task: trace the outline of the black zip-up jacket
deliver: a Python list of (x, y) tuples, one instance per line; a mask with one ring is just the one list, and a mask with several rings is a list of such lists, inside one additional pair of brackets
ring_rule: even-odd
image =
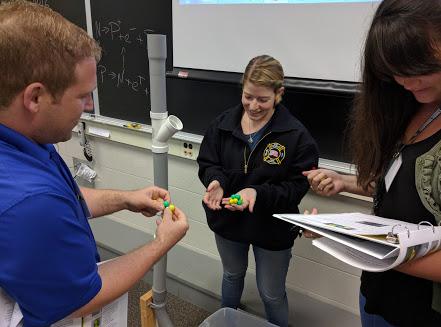
[(199, 178), (206, 187), (214, 180), (218, 180), (224, 191), (224, 197), (228, 197), (247, 187), (253, 188), (257, 191), (257, 195), (253, 213), (237, 211), (233, 212), (226, 209), (215, 211), (203, 204), (206, 213), (208, 225), (214, 232), (227, 239), (239, 242), (249, 243), (270, 250), (282, 250), (292, 247), (297, 234), (293, 229), (293, 225), (273, 217), (274, 213), (299, 213), (298, 205), (309, 188), (308, 180), (302, 175), (302, 171), (309, 170), (318, 165), (318, 149), (316, 143), (307, 130), (283, 105), (279, 104), (254, 150), (250, 154), (250, 149), (240, 124), (243, 111), (242, 104), (226, 111), (217, 117), (208, 128), (204, 137), (197, 160), (199, 165)]

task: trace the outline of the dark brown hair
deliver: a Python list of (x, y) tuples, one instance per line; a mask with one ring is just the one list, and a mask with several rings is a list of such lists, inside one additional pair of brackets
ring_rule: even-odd
[(358, 184), (366, 189), (370, 181), (375, 181), (383, 174), (404, 134), (407, 125), (419, 106), (412, 93), (406, 90), (394, 80), (394, 76), (421, 76), (441, 71), (441, 0), (384, 0), (379, 6), (375, 14), (365, 42), (361, 90), (356, 99), (350, 122), (349, 139), (353, 160), (358, 170)]

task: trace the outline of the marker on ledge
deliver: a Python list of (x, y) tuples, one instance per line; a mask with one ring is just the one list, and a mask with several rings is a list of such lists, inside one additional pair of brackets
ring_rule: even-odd
[(129, 124), (125, 124), (122, 126), (128, 128), (133, 129), (139, 129), (143, 126), (139, 123), (127, 123)]

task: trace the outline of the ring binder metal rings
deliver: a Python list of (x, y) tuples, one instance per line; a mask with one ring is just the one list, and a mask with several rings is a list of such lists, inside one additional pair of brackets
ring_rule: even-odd
[(386, 241), (394, 244), (398, 244), (399, 242), (398, 237), (391, 232), (389, 232), (386, 236)]
[(397, 244), (399, 243), (399, 239), (397, 234), (393, 232), (396, 227), (401, 227), (407, 230), (407, 234), (409, 239), (410, 237), (410, 230), (405, 226), (400, 225), (402, 224), (397, 224), (393, 226), (391, 232), (389, 232), (386, 236), (386, 241), (391, 242), (389, 243)]
[(422, 221), (418, 223), (418, 229), (420, 229), (420, 226), (428, 226), (432, 227), (432, 230), (434, 234), (435, 232), (435, 227), (432, 225), (433, 224), (427, 221)]

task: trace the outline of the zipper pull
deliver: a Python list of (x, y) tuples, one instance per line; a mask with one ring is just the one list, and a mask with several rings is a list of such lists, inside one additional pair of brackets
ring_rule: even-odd
[(244, 173), (247, 174), (247, 169), (248, 165), (246, 164), (244, 164)]

